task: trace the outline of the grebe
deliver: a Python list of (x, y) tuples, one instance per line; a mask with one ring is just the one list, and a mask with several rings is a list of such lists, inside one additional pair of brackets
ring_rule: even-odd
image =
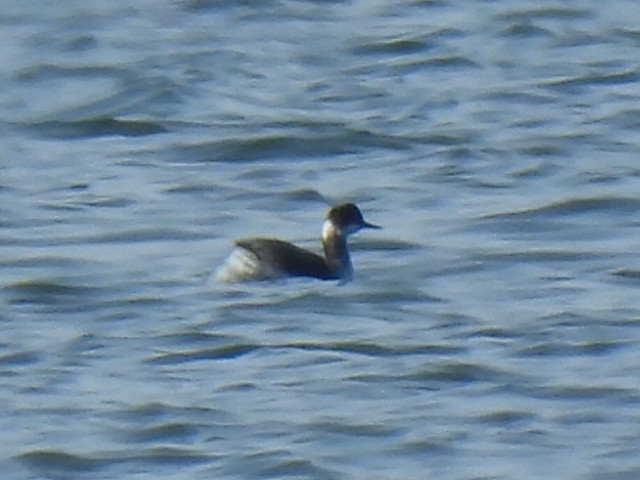
[(335, 206), (329, 210), (322, 231), (322, 243), (324, 251), (324, 257), (298, 247), (285, 241), (269, 238), (250, 238), (236, 241), (234, 250), (218, 271), (216, 277), (218, 281), (227, 282), (274, 279), (288, 277), (309, 277), (325, 280), (340, 280), (342, 284), (348, 282), (353, 277), (353, 269), (347, 245), (347, 237), (364, 228), (377, 229), (381, 227), (365, 221), (361, 212), (356, 205), (348, 203)]

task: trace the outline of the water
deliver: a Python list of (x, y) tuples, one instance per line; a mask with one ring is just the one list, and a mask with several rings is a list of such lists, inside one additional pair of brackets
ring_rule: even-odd
[[(638, 65), (640, 3), (629, 1), (604, 2), (302, 1), (239, 2), (209, 0), (21, 2), (6, 0), (0, 20), (0, 111), (3, 151), (0, 166), (0, 469), (3, 479), (143, 478), (448, 479), (637, 479), (640, 475), (639, 287), (640, 77)], [(269, 234), (317, 249), (323, 214), (330, 203), (357, 201), (366, 218), (386, 229), (358, 234), (352, 241), (356, 280), (348, 286), (302, 280), (269, 284), (215, 285), (210, 276), (230, 250), (232, 238)]]

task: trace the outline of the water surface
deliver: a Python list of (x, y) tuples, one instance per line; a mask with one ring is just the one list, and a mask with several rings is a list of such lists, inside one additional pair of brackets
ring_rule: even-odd
[[(29, 4), (11, 0), (3, 2), (0, 101), (3, 153), (0, 165), (0, 420), (0, 471), (5, 479), (141, 478), (450, 479), (636, 479), (640, 474), (639, 290), (640, 76), (637, 64), (640, 6), (633, 1), (603, 2), (275, 1), (101, 1)], [(357, 201), (370, 221), (386, 229), (361, 233), (351, 242), (357, 279), (346, 287), (304, 280), (228, 286), (210, 281), (237, 236), (274, 235), (317, 250), (322, 218), (329, 204)]]

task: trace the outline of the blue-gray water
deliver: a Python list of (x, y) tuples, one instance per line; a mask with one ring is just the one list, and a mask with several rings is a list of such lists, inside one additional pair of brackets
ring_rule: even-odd
[[(636, 1), (374, 1), (106, 0), (51, 2), (4, 0), (0, 17), (0, 135), (0, 478), (5, 479), (539, 479), (640, 479), (640, 62), (640, 4)], [(356, 280), (345, 287), (310, 281), (233, 285), (212, 284), (211, 276), (237, 237), (272, 234), (315, 249), (327, 205), (356, 200), (369, 220), (386, 229), (362, 232), (352, 240)]]

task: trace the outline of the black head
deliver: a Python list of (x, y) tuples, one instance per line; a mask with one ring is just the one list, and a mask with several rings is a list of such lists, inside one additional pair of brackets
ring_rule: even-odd
[(347, 203), (332, 207), (328, 214), (327, 218), (335, 227), (349, 234), (354, 233), (363, 228), (378, 229), (382, 227), (366, 222), (361, 212), (357, 206), (351, 203)]

